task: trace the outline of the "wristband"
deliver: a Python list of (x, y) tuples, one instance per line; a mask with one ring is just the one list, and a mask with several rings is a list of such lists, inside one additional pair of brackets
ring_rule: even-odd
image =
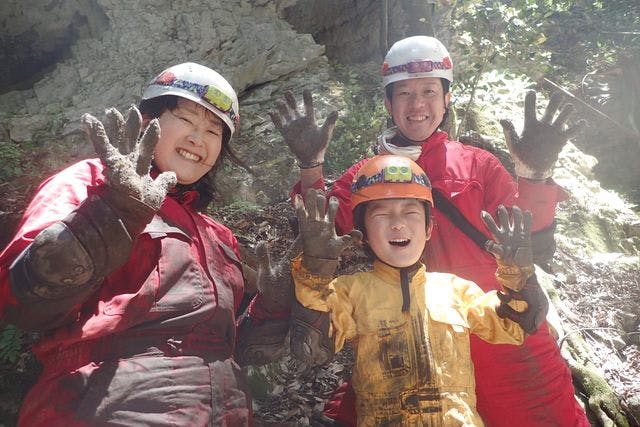
[(297, 166), (301, 169), (310, 169), (321, 166), (324, 162), (323, 160), (321, 161), (316, 160), (309, 163), (302, 163), (299, 161), (297, 161)]

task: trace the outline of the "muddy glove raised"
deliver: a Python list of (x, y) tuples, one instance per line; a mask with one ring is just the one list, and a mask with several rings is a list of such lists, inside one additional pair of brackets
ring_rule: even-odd
[(257, 277), (256, 281), (258, 290), (262, 297), (265, 309), (271, 312), (281, 312), (289, 310), (293, 299), (293, 284), (291, 274), (291, 260), (300, 254), (301, 249), (300, 238), (298, 238), (291, 245), (278, 262), (273, 262), (271, 256), (267, 242), (259, 242), (256, 247), (257, 273)]
[(349, 234), (338, 237), (335, 231), (335, 216), (340, 202), (334, 197), (329, 198), (328, 209), (326, 209), (326, 198), (323, 192), (311, 188), (307, 193), (303, 202), (301, 195), (296, 196), (294, 203), (299, 224), (299, 229), (303, 252), (302, 265), (312, 273), (321, 276), (332, 276), (339, 263), (338, 259), (342, 251), (348, 246), (361, 240), (362, 234), (359, 230), (354, 230)]
[[(326, 196), (321, 192), (310, 188), (303, 200), (299, 194), (294, 201), (299, 224), (300, 238), (302, 242), (303, 252), (302, 265), (310, 273), (327, 279), (325, 283), (321, 285), (325, 290), (338, 265), (341, 252), (349, 245), (360, 240), (363, 236), (360, 231), (355, 230), (348, 235), (337, 237), (335, 230), (335, 217), (339, 203), (336, 198), (331, 197), (326, 211)], [(292, 308), (292, 323), (290, 337), (291, 353), (297, 358), (313, 366), (317, 366), (328, 362), (334, 354), (334, 344), (329, 334), (330, 322), (330, 316), (328, 312), (318, 311), (305, 307), (294, 300)]]
[(560, 106), (563, 97), (562, 93), (553, 93), (542, 118), (539, 122), (536, 113), (536, 95), (535, 91), (529, 91), (525, 97), (524, 124), (522, 135), (518, 136), (511, 121), (507, 120), (500, 120), (505, 137), (506, 143), (515, 165), (515, 171), (518, 176), (535, 180), (544, 180), (550, 177), (560, 152), (568, 140), (584, 129), (586, 122), (582, 120), (572, 127), (565, 129), (565, 124), (574, 109), (573, 104), (564, 104), (554, 121), (554, 117)]
[(290, 91), (285, 92), (285, 102), (277, 101), (277, 110), (269, 113), (274, 125), (283, 137), (285, 142), (296, 159), (301, 169), (307, 169), (319, 166), (324, 162), (325, 153), (330, 142), (338, 115), (337, 111), (331, 112), (321, 127), (316, 126), (312, 96), (310, 90), (303, 90), (303, 97), (305, 113), (301, 114), (298, 109), (294, 96)]
[(132, 238), (138, 235), (151, 220), (161, 205), (169, 189), (176, 185), (177, 179), (174, 172), (163, 172), (154, 181), (149, 174), (154, 150), (160, 136), (160, 129), (157, 119), (152, 120), (142, 137), (138, 140), (142, 127), (142, 118), (137, 108), (131, 106), (126, 121), (114, 107), (107, 111), (104, 125), (97, 119), (89, 114), (85, 114), (82, 119), (83, 129), (92, 142), (97, 153), (105, 166), (106, 186), (100, 196), (120, 217)]
[[(497, 214), (500, 225), (496, 223), (489, 213), (482, 211), (482, 219), (496, 241), (489, 241), (486, 245), (486, 250), (495, 256), (498, 264), (496, 275), (498, 282), (506, 289), (506, 293), (502, 292), (497, 293), (501, 303), (495, 310), (500, 317), (507, 318), (519, 324), (526, 333), (533, 334), (545, 318), (548, 310), (548, 302), (544, 293), (538, 284), (535, 274), (531, 244), (531, 228), (532, 220), (531, 213), (527, 211), (523, 214), (517, 206), (512, 206), (513, 222), (509, 220), (509, 215), (505, 207), (500, 205)], [(527, 307), (522, 311), (518, 311), (507, 304), (513, 300), (526, 302)]]

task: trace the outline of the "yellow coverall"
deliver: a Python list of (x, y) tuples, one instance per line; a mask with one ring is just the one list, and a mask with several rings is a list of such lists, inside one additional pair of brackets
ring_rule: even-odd
[(356, 404), (359, 426), (483, 426), (482, 421), (475, 408), (476, 402), (474, 372), (470, 353), (469, 334), (473, 333), (490, 343), (503, 344), (523, 344), (524, 332), (517, 323), (499, 317), (494, 310), (499, 303), (495, 290), (486, 294), (474, 283), (447, 273), (427, 273), (423, 264), (410, 281), (410, 310), (402, 313), (402, 296), (399, 270), (378, 261), (374, 263), (373, 271), (342, 276), (333, 279), (312, 274), (303, 267), (300, 256), (291, 263), (297, 298), (302, 305), (315, 310), (331, 313), (332, 335), (338, 352), (347, 340), (353, 345), (356, 355), (352, 381), (356, 396)]

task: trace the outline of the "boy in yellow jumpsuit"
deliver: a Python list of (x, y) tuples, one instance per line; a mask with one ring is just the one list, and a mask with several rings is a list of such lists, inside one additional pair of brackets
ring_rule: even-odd
[[(498, 258), (497, 277), (507, 291), (485, 293), (475, 284), (451, 274), (426, 272), (421, 256), (433, 226), (430, 213), (433, 202), (430, 183), (426, 175), (415, 162), (405, 157), (386, 155), (373, 158), (360, 169), (352, 184), (352, 201), (355, 230), (349, 235), (338, 237), (333, 227), (338, 201), (331, 197), (325, 214), (325, 195), (314, 190), (303, 201), (299, 196), (295, 201), (304, 253), (291, 263), (298, 301), (307, 308), (330, 313), (330, 327), (326, 331), (333, 339), (336, 352), (347, 342), (353, 344), (356, 354), (353, 377), (359, 426), (477, 426), (483, 424), (475, 408), (476, 399), (473, 368), (469, 347), (469, 334), (473, 333), (490, 343), (522, 345), (526, 333), (533, 333), (546, 315), (548, 303), (535, 278), (530, 241), (531, 215), (513, 207), (513, 223), (505, 208), (500, 206), (497, 214), (500, 226), (484, 211), (483, 220), (495, 239), (487, 249)], [(332, 280), (340, 253), (347, 245), (361, 239), (374, 258), (373, 271), (338, 277)]]

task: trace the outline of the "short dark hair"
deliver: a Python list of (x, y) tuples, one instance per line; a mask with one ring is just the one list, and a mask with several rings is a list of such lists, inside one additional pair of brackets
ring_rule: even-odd
[[(360, 204), (353, 210), (352, 217), (354, 229), (358, 230), (363, 234), (362, 241), (364, 250), (367, 256), (371, 259), (376, 259), (375, 255), (367, 243), (367, 236), (364, 218), (366, 213), (366, 209), (370, 202), (365, 202)], [(425, 209), (425, 229), (428, 228), (432, 220), (431, 212), (432, 208), (431, 203), (424, 201), (421, 202)]]
[[(193, 207), (197, 210), (202, 211), (212, 202), (216, 199), (219, 193), (215, 184), (215, 178), (218, 172), (222, 169), (225, 159), (229, 158), (233, 161), (239, 161), (235, 153), (231, 150), (229, 141), (231, 136), (229, 128), (223, 122), (223, 131), (221, 152), (216, 162), (209, 172), (194, 183), (190, 184), (178, 184), (176, 187), (179, 192), (184, 192), (194, 190), (198, 192), (199, 196), (198, 200), (193, 203)], [(172, 111), (177, 108), (178, 102), (178, 97), (174, 95), (165, 95), (141, 101), (139, 105), (139, 109), (143, 117), (150, 119), (158, 118), (167, 110)]]

